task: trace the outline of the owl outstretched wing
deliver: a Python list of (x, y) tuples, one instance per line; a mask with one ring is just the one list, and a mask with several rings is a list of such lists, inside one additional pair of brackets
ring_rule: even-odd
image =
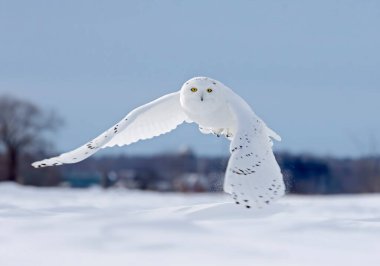
[(285, 191), (285, 187), (281, 170), (274, 156), (272, 149), (272, 139), (281, 139), (273, 130), (268, 128), (262, 120), (255, 115), (253, 111), (248, 108), (246, 104), (243, 104), (239, 101), (233, 101), (228, 104), (236, 119), (237, 125), (236, 131), (231, 142), (230, 148), (231, 156), (229, 160), (226, 172), (224, 184), (224, 190), (232, 195), (236, 203), (246, 206), (247, 208), (256, 207), (260, 208), (284, 195)]
[(119, 122), (91, 141), (80, 147), (74, 150), (49, 159), (35, 162), (31, 165), (37, 168), (58, 165), (80, 162), (97, 152), (99, 150), (106, 147), (128, 145), (137, 141), (152, 138), (167, 133), (173, 130), (182, 123), (188, 119), (183, 111), (180, 102), (180, 95), (178, 91), (161, 97), (151, 102), (137, 108), (131, 112)]

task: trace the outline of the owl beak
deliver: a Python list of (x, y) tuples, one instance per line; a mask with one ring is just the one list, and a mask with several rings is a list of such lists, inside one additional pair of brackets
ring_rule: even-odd
[(204, 99), (203, 94), (202, 93), (201, 98), (202, 103)]

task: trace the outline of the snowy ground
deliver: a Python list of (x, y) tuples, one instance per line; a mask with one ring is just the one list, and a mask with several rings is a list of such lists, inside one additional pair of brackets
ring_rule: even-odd
[(380, 195), (354, 196), (305, 197), (288, 196), (272, 207), (262, 210), (243, 209), (231, 203), (229, 198), (222, 195), (186, 195), (116, 190), (103, 191), (99, 189), (82, 190), (26, 188), (3, 183), (0, 187), (0, 266), (87, 266), (108, 265), (112, 266), (169, 265), (256, 265), (260, 266), (273, 265), (335, 265), (380, 265)]

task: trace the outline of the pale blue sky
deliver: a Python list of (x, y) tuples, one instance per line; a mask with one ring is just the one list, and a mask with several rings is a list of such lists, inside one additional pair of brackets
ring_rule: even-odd
[[(46, 107), (55, 109), (66, 119), (66, 125), (57, 135), (56, 148), (64, 151), (75, 147), (94, 137), (120, 119), (133, 108), (179, 88), (184, 81), (194, 76), (210, 76), (223, 82), (245, 98), (262, 118), (283, 137), (283, 142), (275, 145), (277, 150), (346, 156), (358, 156), (380, 148), (380, 1), (374, 0), (260, 1), (83, 1), (0, 0), (0, 91), (22, 96)], [(203, 154), (227, 154), (227, 142), (213, 137), (200, 135), (195, 126), (188, 125), (164, 137), (112, 151), (131, 153), (151, 153), (176, 150), (183, 142)], [(378, 142), (378, 148), (370, 144)]]

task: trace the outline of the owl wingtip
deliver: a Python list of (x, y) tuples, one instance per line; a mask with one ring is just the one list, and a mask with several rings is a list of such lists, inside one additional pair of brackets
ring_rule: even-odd
[(271, 128), (267, 127), (268, 131), (268, 133), (269, 137), (270, 137), (275, 140), (279, 142), (282, 140), (281, 136), (273, 130)]
[(32, 163), (31, 166), (35, 168), (42, 168), (46, 167), (62, 165), (63, 163), (58, 161), (54, 161), (46, 159), (47, 160), (37, 161)]
[(41, 161), (38, 161), (31, 164), (31, 166), (35, 168), (40, 168), (48, 166), (47, 165)]

